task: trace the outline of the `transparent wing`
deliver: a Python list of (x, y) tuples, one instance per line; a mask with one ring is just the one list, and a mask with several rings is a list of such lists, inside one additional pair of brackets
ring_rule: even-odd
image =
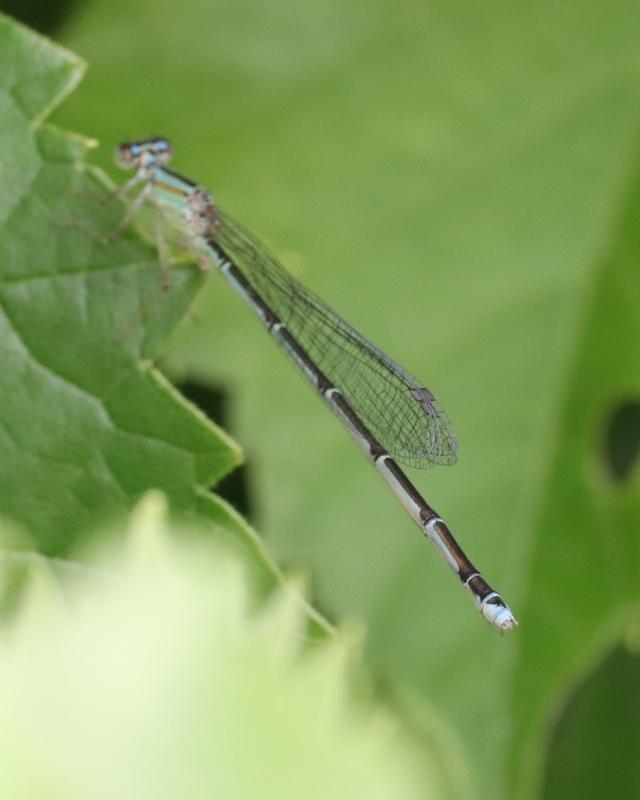
[(388, 356), (358, 332), (325, 303), (292, 277), (261, 242), (226, 214), (219, 212), (220, 225), (214, 237), (264, 300), (334, 385), (340, 390), (362, 420), (388, 452), (401, 463), (421, 468), (436, 464), (451, 464), (456, 461), (457, 441), (449, 421), (433, 394)]

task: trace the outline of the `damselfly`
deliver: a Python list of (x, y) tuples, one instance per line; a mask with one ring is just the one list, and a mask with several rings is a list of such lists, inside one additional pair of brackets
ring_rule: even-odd
[(139, 184), (144, 186), (130, 207), (123, 224), (127, 223), (147, 198), (176, 223), (201, 260), (213, 261), (222, 275), (252, 308), (281, 348), (289, 355), (311, 385), (340, 420), (391, 489), (402, 506), (467, 588), (483, 616), (501, 632), (518, 624), (509, 607), (471, 563), (438, 513), (428, 504), (401, 469), (399, 463), (417, 467), (455, 463), (457, 443), (451, 427), (433, 394), (376, 346), (372, 344), (327, 305), (293, 278), (259, 240), (219, 209), (208, 191), (165, 166), (173, 153), (168, 141), (160, 137), (121, 144), (116, 153), (119, 166), (138, 170), (116, 193), (121, 195)]

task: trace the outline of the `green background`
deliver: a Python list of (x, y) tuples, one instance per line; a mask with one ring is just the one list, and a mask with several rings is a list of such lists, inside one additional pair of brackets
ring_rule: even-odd
[[(640, 777), (638, 658), (639, 472), (637, 463), (640, 345), (638, 246), (640, 209), (640, 15), (637, 3), (389, 2), (343, 3), (96, 0), (75, 5), (53, 34), (90, 63), (86, 79), (54, 114), (56, 124), (101, 140), (93, 161), (111, 170), (111, 151), (120, 140), (162, 133), (174, 141), (176, 168), (212, 189), (217, 201), (269, 243), (287, 267), (431, 387), (447, 410), (461, 443), (457, 467), (412, 475), (489, 579), (503, 593), (522, 623), (514, 635), (500, 639), (481, 619), (339, 427), (306, 388), (228, 287), (213, 275), (163, 353), (166, 370), (173, 377), (196, 376), (223, 388), (230, 406), (229, 427), (249, 459), (252, 520), (278, 563), (310, 569), (317, 606), (334, 620), (357, 614), (368, 624), (367, 657), (381, 687), (417, 731), (445, 739), (454, 795), (462, 797), (602, 797), (603, 785), (619, 796), (637, 797)], [(630, 464), (614, 473), (607, 458), (612, 420), (627, 405), (622, 433)]]

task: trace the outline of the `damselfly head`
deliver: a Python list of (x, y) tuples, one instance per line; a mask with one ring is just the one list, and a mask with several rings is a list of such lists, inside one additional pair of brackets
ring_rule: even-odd
[(116, 150), (115, 157), (116, 165), (123, 169), (127, 169), (154, 166), (168, 162), (172, 156), (173, 150), (169, 141), (161, 137), (154, 137), (120, 144)]

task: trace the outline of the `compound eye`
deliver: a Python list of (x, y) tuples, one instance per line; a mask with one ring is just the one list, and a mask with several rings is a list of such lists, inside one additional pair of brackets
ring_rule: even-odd
[(156, 140), (154, 148), (156, 153), (156, 157), (164, 162), (168, 161), (171, 157), (173, 153), (173, 149), (171, 144), (167, 139), (163, 139)]

